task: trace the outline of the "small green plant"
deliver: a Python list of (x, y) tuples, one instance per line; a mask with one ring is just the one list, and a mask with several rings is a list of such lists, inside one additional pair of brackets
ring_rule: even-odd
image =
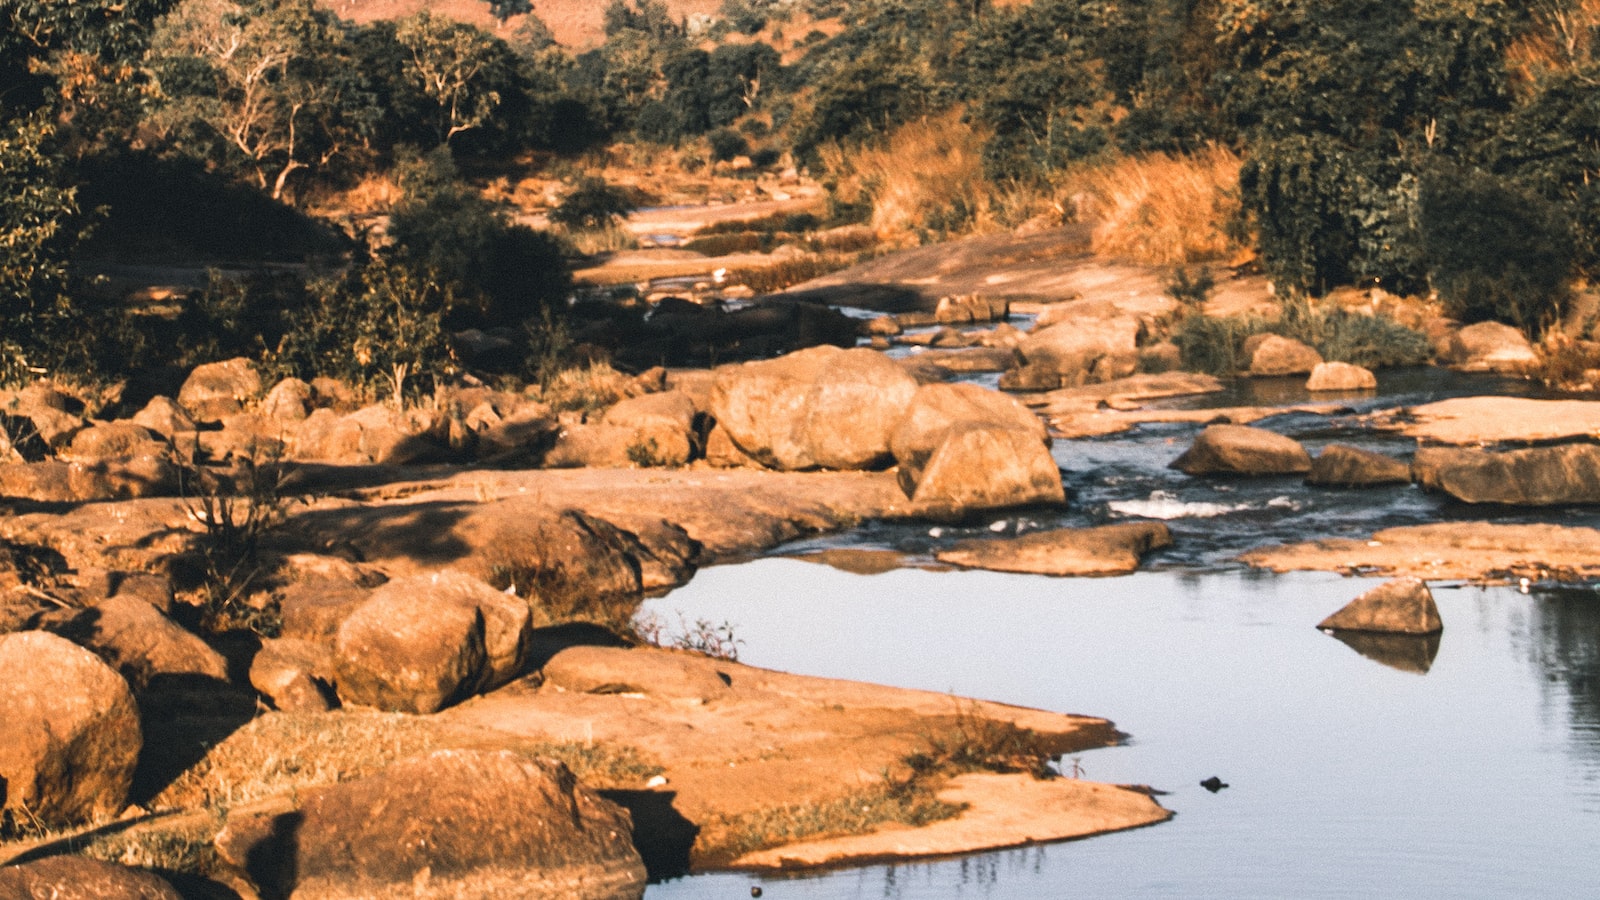
[(663, 468), (672, 466), (672, 460), (662, 452), (657, 441), (654, 437), (643, 437), (629, 444), (626, 449), (627, 458), (635, 465), (642, 468)]
[(739, 656), (739, 647), (745, 643), (735, 635), (735, 625), (726, 621), (717, 626), (705, 619), (698, 619), (691, 627), (680, 612), (678, 616), (678, 628), (673, 630), (657, 615), (637, 617), (633, 625), (633, 631), (643, 642), (654, 646), (692, 651), (717, 659), (736, 662)]
[(1215, 276), (1209, 267), (1202, 266), (1192, 270), (1187, 266), (1181, 265), (1174, 268), (1165, 286), (1168, 294), (1180, 304), (1183, 309), (1191, 311), (1198, 311), (1202, 309), (1214, 291), (1216, 285)]
[(925, 735), (925, 748), (906, 756), (903, 761), (916, 778), (970, 772), (1027, 773), (1041, 779), (1057, 776), (1050, 764), (1059, 755), (1046, 739), (1032, 730), (1020, 727), (1013, 723), (982, 716), (976, 708), (961, 707), (944, 730)]
[(626, 191), (611, 185), (603, 178), (596, 176), (586, 176), (579, 179), (557, 207), (550, 212), (549, 217), (552, 222), (570, 229), (598, 229), (606, 227), (624, 218), (636, 208)]
[(253, 608), (246, 599), (262, 573), (261, 546), (263, 536), (286, 521), (290, 497), (284, 489), (288, 479), (280, 445), (253, 445), (231, 472), (221, 473), (193, 461), (199, 454), (198, 440), (193, 454), (173, 453), (179, 460), (179, 493), (189, 518), (202, 526), (197, 548), (204, 576), (199, 590), (203, 627), (218, 632), (241, 626), (267, 636), (276, 636), (277, 624), (273, 610)]

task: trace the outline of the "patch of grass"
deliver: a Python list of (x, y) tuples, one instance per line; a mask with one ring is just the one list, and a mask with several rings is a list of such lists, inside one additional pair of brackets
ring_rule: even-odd
[(730, 281), (748, 286), (758, 294), (774, 293), (795, 285), (847, 268), (855, 263), (855, 258), (849, 255), (829, 253), (825, 254), (800, 256), (780, 260), (764, 265), (738, 269), (730, 272)]
[(76, 850), (81, 855), (126, 866), (202, 875), (212, 875), (222, 867), (214, 841), (225, 822), (219, 815), (201, 817), (187, 816), (168, 822), (159, 821), (126, 830), (88, 836)]
[(1254, 316), (1220, 317), (1192, 315), (1182, 318), (1173, 336), (1186, 369), (1222, 376), (1233, 375), (1249, 367), (1242, 348), (1251, 335), (1273, 333), (1300, 341), (1316, 349), (1325, 360), (1351, 363), (1372, 369), (1421, 364), (1431, 358), (1431, 347), (1425, 335), (1384, 315), (1371, 315), (1350, 311), (1336, 305), (1316, 304), (1301, 297), (1285, 300), (1281, 315), (1275, 320)]
[(960, 708), (944, 729), (925, 735), (925, 748), (904, 757), (903, 762), (911, 770), (913, 780), (973, 772), (1026, 773), (1042, 779), (1057, 776), (1050, 764), (1061, 751), (1045, 736), (1007, 721), (988, 718), (969, 708)]
[(1067, 178), (1066, 194), (1079, 197), (1078, 216), (1093, 225), (1092, 248), (1097, 254), (1128, 259), (1149, 265), (1174, 266), (1227, 258), (1243, 249), (1228, 227), (1239, 215), (1238, 181), (1241, 159), (1226, 148), (1214, 146), (1193, 154), (1157, 153), (1119, 158), (1110, 162), (1078, 170)]
[(984, 172), (984, 145), (988, 137), (964, 120), (963, 110), (956, 108), (944, 113), (906, 123), (889, 134), (885, 140), (848, 149), (832, 144), (818, 150), (832, 181), (831, 192), (836, 203), (847, 208), (862, 204), (871, 205), (870, 225), (879, 236), (917, 237), (931, 230), (945, 235), (981, 231), (994, 226), (988, 201), (995, 191)]
[(591, 414), (607, 408), (626, 398), (637, 394), (638, 387), (633, 378), (617, 370), (605, 362), (592, 362), (586, 365), (562, 369), (547, 376), (547, 382), (542, 388), (541, 399), (557, 411), (580, 411), (586, 414)]
[(731, 817), (721, 817), (703, 838), (707, 844), (704, 854), (709, 865), (729, 862), (747, 853), (798, 841), (869, 833), (884, 824), (895, 823), (918, 827), (959, 816), (964, 807), (939, 800), (933, 788), (919, 781), (896, 782), (886, 778), (882, 783), (854, 791), (829, 801), (791, 804), (763, 809)]
[(1597, 385), (1592, 373), (1600, 369), (1600, 343), (1574, 340), (1557, 332), (1550, 332), (1537, 348), (1539, 363), (1533, 374), (1546, 386), (1558, 389), (1574, 390), (1588, 384), (1591, 389)]
[(481, 557), (485, 580), (499, 590), (513, 590), (528, 601), (536, 628), (579, 621), (595, 624), (623, 637), (633, 635), (633, 622), (642, 599), (637, 557), (644, 551), (633, 536), (605, 522), (570, 511), (552, 520), (544, 520), (499, 534)]
[(270, 713), (260, 716), (211, 749), (203, 759), (151, 801), (154, 808), (203, 808), (222, 810), (311, 787), (333, 784), (375, 774), (395, 762), (439, 749), (490, 747), (508, 749), (527, 756), (559, 759), (583, 782), (597, 788), (634, 787), (663, 770), (629, 745), (519, 740), (502, 735), (486, 736), (452, 729), (421, 717), (370, 711), (344, 710), (324, 713)]

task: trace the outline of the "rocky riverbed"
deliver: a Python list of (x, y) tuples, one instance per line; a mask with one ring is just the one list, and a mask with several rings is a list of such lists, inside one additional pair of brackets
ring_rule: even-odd
[[(1451, 580), (1586, 580), (1596, 575), (1600, 531), (1553, 514), (1600, 500), (1592, 436), (1600, 401), (1485, 396), (1385, 406), (1369, 373), (1332, 367), (1279, 339), (1251, 346), (1244, 377), (1283, 388), (1238, 404), (1233, 381), (1170, 370), (1177, 350), (1162, 340), (1177, 308), (1151, 272), (1095, 263), (1060, 235), (950, 247), (930, 277), (922, 250), (808, 287), (806, 297), (849, 297), (865, 347), (813, 346), (772, 360), (621, 376), (612, 403), (563, 410), (536, 393), (456, 386), (422, 407), (362, 406), (337, 382), (267, 384), (244, 359), (201, 367), (172, 393), (90, 408), (46, 383), (5, 396), (0, 630), (1, 762), (8, 833), (0, 876), (37, 894), (58, 883), (161, 877), (184, 896), (516, 895), (535, 882), (547, 895), (638, 896), (646, 879), (711, 868), (801, 867), (1012, 846), (1155, 824), (1169, 816), (1147, 789), (1064, 778), (1048, 761), (1120, 740), (1112, 721), (739, 666), (737, 636), (710, 623), (634, 623), (641, 598), (686, 583), (700, 567), (754, 557), (821, 535), (868, 536), (824, 558), (860, 566), (953, 566), (1083, 577), (1129, 573), (1194, 541), (1151, 492), (1115, 473), (1117, 452), (1160, 456), (1162, 485), (1281, 485), (1285, 510), (1318, 492), (1354, 491), (1377, 511), (1419, 491), (1439, 502), (1388, 528), (1303, 524), (1286, 541), (1261, 528), (1243, 564)], [(1527, 364), (1513, 336), (1431, 322), (1437, 358), (1465, 369), (1511, 371)], [(1212, 312), (1269, 305), (1263, 283), (1226, 282)], [(391, 801), (431, 831), (373, 815)], [(1027, 332), (1003, 321), (1026, 308)], [(89, 856), (146, 870), (108, 869)]]

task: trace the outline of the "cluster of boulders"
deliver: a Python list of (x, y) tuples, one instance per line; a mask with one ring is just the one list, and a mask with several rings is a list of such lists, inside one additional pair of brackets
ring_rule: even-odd
[(1328, 444), (1315, 459), (1294, 439), (1260, 428), (1222, 423), (1206, 427), (1171, 467), (1192, 475), (1305, 475), (1307, 484), (1335, 487), (1365, 487), (1413, 483), (1464, 502), (1522, 506), (1546, 506), (1600, 503), (1600, 446), (1586, 441), (1515, 449), (1419, 447), (1410, 463), (1384, 454), (1344, 444)]

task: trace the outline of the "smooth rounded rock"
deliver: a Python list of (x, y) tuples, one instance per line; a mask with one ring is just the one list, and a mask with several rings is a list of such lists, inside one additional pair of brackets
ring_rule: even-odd
[(1171, 545), (1171, 532), (1163, 522), (1130, 522), (1084, 529), (1059, 529), (1023, 535), (1015, 538), (964, 541), (935, 555), (939, 561), (970, 568), (1058, 576), (1086, 576), (1127, 574), (1136, 570), (1144, 553)]
[(1362, 487), (1409, 483), (1411, 479), (1411, 467), (1403, 461), (1375, 452), (1340, 444), (1328, 444), (1313, 462), (1306, 479), (1307, 483), (1312, 485), (1338, 487)]
[(1270, 333), (1255, 336), (1247, 341), (1244, 349), (1249, 361), (1248, 374), (1257, 377), (1269, 377), (1310, 374), (1323, 362), (1323, 358), (1315, 349), (1297, 340)]
[(1377, 380), (1374, 373), (1363, 367), (1343, 362), (1322, 362), (1313, 369), (1307, 382), (1307, 390), (1311, 392), (1350, 392), (1376, 390)]
[(5, 785), (4, 808), (22, 818), (57, 827), (114, 816), (124, 808), (143, 741), (139, 717), (128, 683), (94, 654), (61, 637), (37, 630), (0, 636), (0, 754), (0, 777)]
[(485, 681), (479, 689), (497, 687), (523, 674), (531, 638), (531, 613), (527, 602), (515, 595), (498, 590), (477, 578), (456, 569), (395, 579), (374, 590), (370, 602), (402, 604), (409, 602), (423, 607), (450, 606), (476, 611), (483, 617), (486, 660)]
[(1459, 448), (1422, 448), (1416, 453), (1412, 467), (1414, 479), (1426, 489), (1443, 493), (1467, 503), (1490, 503), (1521, 506), (1544, 506), (1600, 503), (1600, 444), (1573, 443), (1554, 446), (1505, 451)]
[(1303, 446), (1293, 439), (1259, 428), (1235, 425), (1212, 425), (1203, 430), (1188, 450), (1172, 463), (1171, 467), (1191, 475), (1214, 474), (1262, 475), (1302, 474), (1310, 470), (1312, 461)]
[(638, 898), (643, 894), (647, 872), (631, 838), (630, 814), (583, 785), (558, 761), (528, 758), (508, 751), (443, 750), (393, 765), (374, 776), (302, 792), (299, 808), (291, 812), (235, 814), (215, 841), (224, 860), (247, 870), (255, 882), (276, 896), (339, 898), (401, 896), (422, 898), (499, 897)]
[(165, 880), (151, 872), (82, 856), (54, 856), (0, 869), (0, 898), (7, 900), (183, 900), (182, 895)]
[(344, 703), (390, 711), (430, 714), (473, 693), (482, 683), (486, 662), (483, 616), (475, 606), (419, 603), (414, 598), (392, 592), (382, 597), (371, 597), (354, 610), (339, 627), (335, 642), (337, 692)]
[(951, 430), (930, 457), (912, 487), (902, 480), (902, 489), (908, 488), (913, 510), (920, 515), (935, 518), (960, 518), (972, 512), (1038, 504), (1055, 505), (1066, 501), (1060, 470), (1047, 447), (1030, 431), (981, 425), (966, 425)]

